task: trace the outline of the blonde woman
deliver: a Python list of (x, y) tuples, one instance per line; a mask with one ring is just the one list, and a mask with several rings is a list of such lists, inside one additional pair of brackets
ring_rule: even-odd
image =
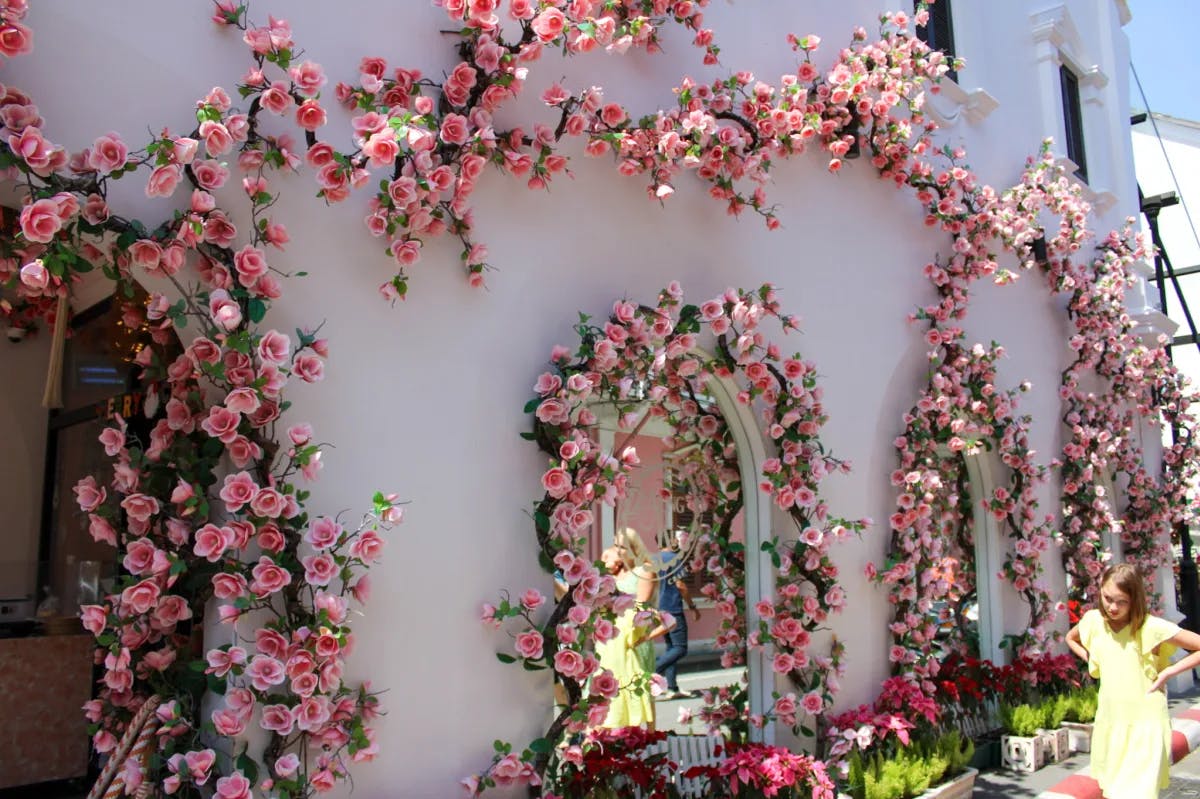
[[(634, 596), (635, 604), (617, 619), (617, 633), (615, 637), (597, 646), (600, 667), (611, 671), (620, 684), (618, 695), (610, 702), (608, 715), (600, 726), (610, 728), (641, 726), (654, 730), (656, 723), (654, 701), (649, 690), (649, 680), (654, 673), (655, 656), (652, 641), (667, 634), (668, 628), (663, 623), (652, 602), (656, 582), (654, 571), (636, 559), (628, 545), (632, 541), (641, 542), (634, 534), (622, 536), (622, 543), (605, 550), (602, 559), (607, 570), (615, 576), (618, 592)], [(643, 544), (641, 553), (646, 554)]]

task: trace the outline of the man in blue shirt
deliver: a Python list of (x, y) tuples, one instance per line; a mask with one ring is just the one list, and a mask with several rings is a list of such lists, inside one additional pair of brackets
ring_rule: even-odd
[(659, 572), (659, 609), (670, 613), (676, 620), (676, 624), (666, 635), (667, 647), (664, 653), (657, 658), (655, 671), (667, 680), (667, 691), (661, 697), (661, 701), (691, 697), (690, 693), (680, 691), (677, 679), (677, 664), (688, 652), (688, 628), (684, 610), (684, 603), (692, 612), (695, 620), (699, 622), (700, 614), (691, 597), (686, 581), (688, 575), (687, 566), (679, 555), (679, 530), (672, 536), (670, 548), (662, 553), (662, 568)]

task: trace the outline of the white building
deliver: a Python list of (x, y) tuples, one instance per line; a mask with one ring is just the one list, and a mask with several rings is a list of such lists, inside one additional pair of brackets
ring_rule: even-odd
[[(924, 211), (909, 192), (879, 179), (867, 156), (829, 175), (826, 156), (815, 151), (775, 166), (767, 197), (779, 205), (780, 230), (729, 216), (698, 179), (684, 174), (663, 207), (645, 197), (644, 177), (621, 177), (608, 158), (588, 159), (575, 139), (564, 144), (574, 179), (557, 178), (548, 192), (526, 190), (518, 180), (488, 171), (474, 197), (476, 238), (490, 249), (486, 291), (469, 287), (460, 272), (458, 242), (432, 239), (411, 274), (409, 297), (393, 307), (377, 294), (394, 265), (363, 228), (366, 194), (326, 208), (308, 173), (272, 179), (283, 195), (274, 212), (291, 230), (284, 269), (309, 273), (291, 280), (267, 322), (283, 331), (320, 324), (333, 349), (323, 382), (291, 392), (288, 419), (310, 421), (329, 449), (310, 506), (330, 513), (367, 506), (375, 489), (395, 491), (412, 503), (373, 576), (375, 591), (357, 630), (350, 670), (383, 691), (387, 715), (378, 725), (381, 758), (353, 770), (356, 797), (453, 795), (458, 780), (487, 766), (497, 737), (522, 745), (546, 729), (551, 692), (550, 678), (499, 664), (494, 653), (512, 644), (479, 624), (480, 603), (536, 585), (549, 595), (552, 579), (537, 565), (530, 505), (540, 498), (545, 457), (518, 436), (531, 426), (523, 408), (554, 344), (575, 347), (578, 313), (603, 317), (619, 299), (652, 304), (663, 286), (678, 279), (689, 301), (701, 302), (732, 287), (777, 286), (783, 310), (802, 319), (802, 333), (776, 342), (816, 363), (828, 418), (821, 440), (854, 468), (822, 484), (832, 515), (876, 520), (863, 537), (834, 547), (848, 608), (830, 624), (847, 649), (839, 708), (871, 700), (888, 672), (890, 606), (885, 591), (865, 578), (865, 567), (884, 562), (897, 495), (888, 477), (898, 465), (894, 441), (927, 379), (925, 328), (906, 321), (910, 312), (937, 300), (921, 266), (951, 254), (949, 236), (923, 224)], [(1128, 129), (1129, 95), (1125, 0), (960, 3), (953, 6), (953, 47), (968, 67), (927, 102), (941, 142), (966, 148), (969, 167), (997, 190), (1014, 184), (1047, 135), (1071, 144), (1101, 236), (1139, 208)], [(218, 84), (231, 89), (250, 63), (238, 33), (209, 23), (210, 7), (128, 0), (104, 11), (66, 3), (39, 3), (25, 20), (37, 35), (35, 52), (5, 64), (0, 80), (35, 97), (49, 138), (75, 152), (110, 130), (135, 143), (167, 126), (181, 133), (194, 125), (193, 102)], [(554, 79), (570, 86), (598, 85), (639, 114), (671, 106), (680, 77), (746, 69), (768, 81), (797, 68), (783, 35), (815, 33), (824, 40), (813, 60), (825, 68), (860, 24), (874, 35), (880, 3), (714, 2), (705, 12), (725, 67), (705, 67), (679, 30), (666, 33), (665, 54), (587, 55), (565, 60), (549, 52), (533, 65), (522, 102), (504, 110), (506, 126), (556, 121), (535, 100)], [(88, 436), (59, 433), (58, 470), (46, 471), (48, 415), (39, 402), (50, 345), (48, 330), (17, 345), (0, 345), (0, 435), (8, 444), (0, 495), (9, 526), (0, 572), (0, 598), (37, 595), (40, 557), (58, 561), (41, 576), (74, 574), (49, 532), (72, 498), (65, 465), (87, 460)], [(967, 343), (999, 341), (1009, 355), (999, 363), (998, 386), (1033, 385), (1021, 399), (1037, 461), (1046, 465), (1063, 450), (1059, 379), (1071, 358), (1069, 321), (1041, 275), (1031, 271), (1009, 286), (977, 282), (965, 326)], [(366, 54), (437, 77), (457, 63), (444, 10), (428, 4), (372, 2), (351, 12), (325, 4), (260, 2), (250, 8), (253, 19), (285, 14), (299, 46), (335, 80), (353, 81)], [(1001, 637), (1024, 631), (1029, 609), (995, 574), (1007, 543), (982, 528), (983, 654), (1002, 659)], [(110, 204), (127, 218), (159, 219), (164, 213), (136, 181), (117, 183)], [(761, 502), (745, 533), (750, 546), (790, 522)], [(761, 431), (742, 423), (742, 467), (756, 470), (770, 451)], [(775, 688), (761, 658), (751, 665), (752, 710), (762, 712)], [(773, 584), (769, 559), (750, 558), (750, 595)], [(1043, 560), (1052, 593), (1066, 594), (1062, 561), (1053, 548)], [(1037, 490), (1042, 513), (1058, 513), (1060, 482), (1055, 474)], [(1164, 325), (1134, 291), (1131, 310), (1151, 333)], [(331, 135), (349, 139), (348, 114), (330, 104)], [(76, 292), (75, 313), (105, 294), (91, 285)], [(1158, 464), (1157, 435), (1143, 435), (1147, 463)], [(218, 196), (237, 207), (241, 190), (234, 180)], [(792, 733), (781, 724), (765, 737), (787, 744)], [(229, 630), (213, 625), (208, 644), (224, 643)], [(87, 387), (68, 369), (66, 395)], [(1184, 244), (1176, 264), (1200, 263)], [(104, 396), (95, 385), (83, 405)]]

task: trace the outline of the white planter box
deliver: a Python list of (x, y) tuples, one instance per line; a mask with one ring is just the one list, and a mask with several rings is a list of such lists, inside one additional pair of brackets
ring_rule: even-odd
[(964, 772), (953, 779), (931, 788), (920, 795), (917, 799), (965, 799), (973, 794), (975, 781), (979, 771), (968, 767)]
[(1071, 754), (1069, 734), (1067, 730), (1061, 727), (1053, 730), (1039, 730), (1039, 735), (1043, 740), (1046, 763), (1056, 763), (1066, 759)]
[(1090, 752), (1093, 727), (1093, 723), (1063, 722), (1061, 728), (1067, 731), (1069, 742), (1069, 748), (1072, 753), (1080, 752), (1085, 753)]
[(1001, 739), (1001, 749), (1002, 765), (1006, 768), (1017, 771), (1030, 773), (1042, 768), (1045, 763), (1045, 745), (1042, 736), (1025, 737), (1004, 735)]

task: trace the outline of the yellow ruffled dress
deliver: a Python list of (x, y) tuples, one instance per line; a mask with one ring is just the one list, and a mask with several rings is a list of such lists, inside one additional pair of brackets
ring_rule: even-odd
[[(610, 702), (608, 714), (601, 726), (607, 728), (621, 728), (633, 726), (653, 725), (655, 721), (655, 707), (646, 678), (654, 673), (655, 655), (652, 642), (644, 639), (650, 630), (635, 624), (637, 609), (631, 608), (616, 619), (616, 637), (596, 646), (596, 652), (600, 667), (611, 671), (621, 686), (618, 695)], [(621, 593), (636, 594), (638, 577), (632, 572), (626, 572), (617, 579), (617, 588)], [(640, 693), (635, 690), (639, 686), (643, 687)]]
[(1147, 616), (1141, 629), (1133, 634), (1128, 625), (1114, 633), (1098, 610), (1089, 610), (1079, 622), (1080, 641), (1089, 652), (1089, 672), (1100, 680), (1098, 706), (1091, 743), (1091, 773), (1108, 799), (1157, 799), (1160, 789), (1168, 786), (1171, 760), (1171, 732), (1165, 692), (1147, 692), (1160, 670), (1166, 667), (1176, 647), (1166, 641), (1180, 631), (1178, 626), (1161, 618)]

